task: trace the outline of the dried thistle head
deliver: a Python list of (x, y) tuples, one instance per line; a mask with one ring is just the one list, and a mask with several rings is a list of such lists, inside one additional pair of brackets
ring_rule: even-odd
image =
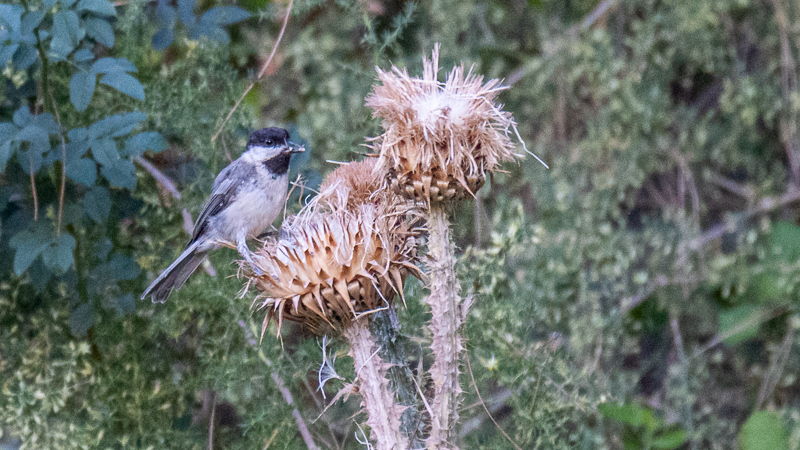
[(502, 105), (496, 104), (495, 99), (503, 87), (496, 78), (483, 84), (483, 77), (464, 70), (463, 66), (452, 69), (445, 82), (438, 81), (438, 45), (433, 51), (432, 59), (424, 58), (424, 72), (422, 78), (411, 78), (405, 69), (394, 67), (388, 72), (377, 69), (381, 84), (375, 87), (366, 104), (373, 109), (373, 115), (383, 120), (384, 134), (374, 139), (374, 148), (380, 151), (379, 164), (395, 189), (408, 198), (430, 204), (472, 195), (483, 185), (486, 173), (496, 170), (500, 162), (514, 160), (517, 156), (509, 134), (516, 133), (516, 125), (510, 113), (502, 111)]
[(276, 318), (280, 327), (284, 319), (302, 323), (316, 333), (340, 332), (359, 316), (389, 305), (398, 294), (402, 297), (403, 283), (408, 273), (420, 276), (416, 265), (416, 244), (408, 217), (409, 207), (395, 195), (371, 191), (381, 184), (373, 169), (374, 163), (350, 163), (331, 173), (323, 184), (320, 195), (282, 229), (282, 238), (267, 240), (257, 254), (254, 262), (264, 275), (246, 274), (259, 291), (256, 301), (259, 309), (266, 310), (265, 326), (272, 317)]
[(364, 160), (343, 164), (327, 176), (319, 188), (320, 193), (312, 201), (309, 206), (313, 208), (342, 209), (354, 210), (358, 205), (372, 202), (381, 204), (386, 208), (396, 208), (401, 199), (396, 196), (381, 190), (383, 180), (380, 173), (376, 170), (377, 158), (368, 158)]

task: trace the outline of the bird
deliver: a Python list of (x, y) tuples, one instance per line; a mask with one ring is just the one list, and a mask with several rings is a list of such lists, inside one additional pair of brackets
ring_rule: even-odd
[(209, 252), (217, 248), (235, 243), (238, 251), (257, 273), (246, 239), (255, 238), (275, 220), (283, 209), (288, 190), (288, 171), (291, 155), (306, 150), (291, 141), (287, 130), (270, 126), (251, 133), (244, 153), (220, 172), (214, 180), (211, 193), (195, 222), (192, 237), (185, 249), (177, 259), (152, 282), (142, 295), (141, 299), (151, 296), (152, 303), (164, 303), (173, 290), (179, 289), (202, 262)]

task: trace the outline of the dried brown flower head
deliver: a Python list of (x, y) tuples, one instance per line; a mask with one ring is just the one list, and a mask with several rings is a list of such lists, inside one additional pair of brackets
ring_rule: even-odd
[(384, 134), (374, 139), (374, 146), (380, 153), (379, 164), (384, 172), (389, 173), (389, 183), (403, 195), (416, 201), (437, 202), (473, 195), (484, 184), (486, 172), (495, 171), (500, 162), (513, 160), (516, 156), (510, 133), (516, 133), (516, 125), (510, 113), (502, 111), (502, 105), (494, 103), (498, 93), (504, 88), (496, 78), (483, 84), (483, 77), (469, 71), (465, 74), (464, 67), (455, 67), (448, 75), (444, 83), (438, 81), (438, 45), (430, 60), (424, 59), (423, 78), (411, 78), (405, 69), (394, 67), (388, 72), (377, 69), (381, 84), (376, 87), (365, 103), (373, 109), (373, 116), (383, 119)]
[(356, 317), (389, 305), (397, 295), (402, 296), (403, 282), (409, 273), (419, 276), (415, 264), (416, 248), (410, 222), (406, 219), (409, 208), (398, 196), (374, 190), (381, 184), (373, 169), (374, 162), (362, 162), (344, 165), (328, 175), (318, 196), (281, 230), (283, 237), (266, 241), (255, 262), (264, 275), (247, 274), (260, 292), (256, 300), (259, 308), (267, 311), (264, 326), (274, 316), (280, 326), (284, 319), (302, 323), (318, 334), (344, 330)]

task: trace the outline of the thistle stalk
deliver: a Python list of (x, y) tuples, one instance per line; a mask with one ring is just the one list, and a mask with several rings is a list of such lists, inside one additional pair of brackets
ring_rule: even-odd
[(462, 391), (459, 381), (460, 367), (460, 354), (463, 348), (460, 330), (463, 323), (462, 304), (459, 285), (455, 273), (455, 264), (454, 245), (451, 238), (447, 213), (442, 206), (431, 206), (428, 221), (428, 265), (430, 281), (430, 294), (426, 301), (431, 307), (432, 319), (429, 326), (432, 333), (431, 349), (436, 359), (430, 370), (434, 386), (434, 396), (431, 406), (433, 414), (430, 434), (425, 443), (428, 449), (457, 448), (454, 443), (456, 425), (459, 417), (458, 407)]
[(379, 450), (405, 450), (408, 446), (407, 439), (400, 430), (400, 419), (402, 407), (394, 402), (394, 395), (389, 389), (387, 375), (389, 364), (385, 363), (378, 355), (379, 350), (369, 329), (367, 318), (351, 322), (350, 326), (343, 331), (343, 335), (350, 345), (350, 355), (353, 359), (357, 377), (359, 381), (359, 392), (362, 398), (362, 405), (367, 413), (367, 424), (371, 430), (371, 438)]

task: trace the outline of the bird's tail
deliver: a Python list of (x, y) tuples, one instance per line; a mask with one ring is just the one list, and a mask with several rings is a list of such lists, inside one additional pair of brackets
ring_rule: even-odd
[(163, 303), (174, 289), (179, 289), (205, 258), (208, 252), (198, 250), (198, 242), (194, 242), (165, 270), (152, 283), (145, 291), (140, 298), (145, 299), (148, 295), (152, 295), (152, 302)]

